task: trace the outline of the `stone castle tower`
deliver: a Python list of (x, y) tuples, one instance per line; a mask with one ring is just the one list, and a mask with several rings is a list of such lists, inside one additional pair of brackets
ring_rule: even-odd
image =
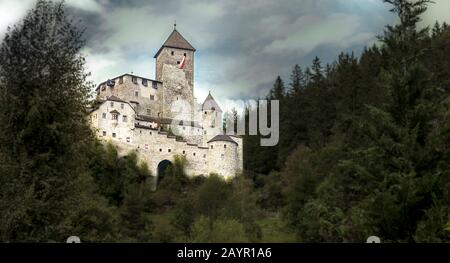
[[(196, 50), (175, 28), (155, 55), (156, 63), (156, 80), (129, 74), (124, 74), (99, 84), (96, 90), (98, 103), (91, 110), (89, 116), (92, 127), (101, 141), (111, 142), (117, 146), (121, 154), (126, 154), (131, 151), (137, 151), (139, 158), (147, 164), (157, 178), (163, 169), (172, 161), (175, 156), (184, 156), (187, 161), (186, 171), (190, 176), (205, 175), (215, 173), (227, 179), (232, 178), (241, 172), (243, 168), (243, 143), (241, 137), (224, 135), (222, 131), (222, 110), (210, 92), (203, 104), (197, 104), (194, 95), (194, 55)], [(188, 111), (172, 107), (179, 102), (183, 102), (187, 104)]]
[(154, 57), (156, 60), (156, 80), (163, 83), (162, 106), (162, 117), (167, 118), (173, 118), (174, 116), (171, 107), (177, 101), (181, 99), (187, 102), (192, 112), (195, 108), (194, 101), (194, 55), (196, 50), (174, 27), (173, 31), (158, 51)]

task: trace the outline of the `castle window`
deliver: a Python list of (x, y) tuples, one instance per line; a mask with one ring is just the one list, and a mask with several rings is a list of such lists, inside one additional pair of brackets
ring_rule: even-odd
[(174, 55), (174, 51), (171, 51), (171, 55), (173, 56)]
[(223, 160), (225, 156), (224, 154), (221, 154), (221, 159)]
[(116, 138), (116, 133), (112, 133), (112, 137), (115, 138)]
[(184, 53), (184, 57), (185, 56), (188, 54)]
[(135, 84), (137, 84), (137, 77), (132, 77), (132, 82)]
[(204, 114), (206, 115), (207, 114), (206, 110)]
[(119, 78), (119, 84), (123, 84), (123, 76)]
[(224, 149), (228, 148), (227, 147), (227, 145), (224, 145)]
[(148, 133), (151, 135), (152, 135), (152, 132)]
[(205, 155), (204, 153), (203, 158), (206, 158), (206, 154)]
[(106, 131), (103, 131), (103, 136), (106, 136), (107, 135)]
[(152, 82), (152, 87), (155, 89), (157, 89), (157, 83), (156, 82)]
[(121, 107), (121, 109), (124, 109), (124, 104), (122, 102)]
[(159, 149), (160, 152), (162, 152), (162, 149)]
[(151, 101), (155, 100), (155, 99), (154, 95), (150, 95), (150, 100), (153, 100)]
[(171, 151), (171, 149), (168, 149), (169, 154)]
[(123, 117), (123, 122), (127, 122), (127, 116), (125, 114)]
[(193, 156), (196, 156), (196, 153), (194, 151)]
[(149, 109), (147, 109), (147, 115), (151, 115), (151, 110)]
[(187, 152), (185, 151), (181, 152), (184, 154)]
[(111, 107), (114, 107), (114, 103), (112, 102), (110, 103)]
[(142, 79), (142, 84), (147, 87), (148, 85), (148, 81), (146, 79)]
[(213, 149), (214, 147), (212, 144), (210, 148)]
[(135, 97), (138, 97), (139, 96), (139, 92), (137, 90), (135, 93)]
[(112, 115), (112, 120), (118, 120), (118, 114), (114, 113)]
[(127, 137), (126, 140), (129, 144), (130, 141), (130, 137)]
[(207, 131), (205, 129), (204, 134), (207, 135)]
[(105, 119), (106, 119), (106, 113), (102, 113), (102, 118)]
[(180, 61), (177, 61), (178, 66), (180, 63)]
[(148, 149), (148, 144), (145, 144), (145, 149)]

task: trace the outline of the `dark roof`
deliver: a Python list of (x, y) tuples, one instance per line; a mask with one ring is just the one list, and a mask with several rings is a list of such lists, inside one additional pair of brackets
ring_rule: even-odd
[(190, 50), (195, 52), (197, 50), (178, 32), (175, 28), (173, 31), (158, 51), (154, 57), (155, 58), (156, 58), (164, 47), (176, 48), (186, 50)]
[(209, 110), (213, 109), (219, 112), (223, 112), (222, 111), (220, 107), (215, 100), (211, 94), (210, 92), (207, 97), (203, 103), (202, 106), (202, 110)]
[(111, 96), (110, 96), (106, 99), (109, 101), (121, 102), (125, 103), (127, 102), (113, 95)]
[(109, 113), (117, 114), (119, 114), (121, 113), (116, 110), (114, 110)]
[[(124, 74), (123, 74), (114, 78), (113, 78), (109, 80), (114, 80), (120, 78), (124, 76), (129, 76), (143, 79), (149, 81), (160, 83), (161, 83), (163, 82), (159, 81), (143, 77), (127, 73), (126, 73)], [(107, 83), (107, 81), (105, 81), (101, 83), (97, 86), (96, 91), (101, 87), (99, 86), (101, 86)]]
[(136, 120), (159, 123), (164, 124), (170, 124), (175, 123), (181, 126), (189, 126), (193, 127), (202, 128), (202, 126), (197, 122), (190, 121), (176, 120), (169, 118), (162, 118), (154, 117), (146, 115), (137, 115), (136, 118)]
[(233, 140), (230, 136), (226, 135), (218, 135), (216, 136), (209, 141), (207, 142), (209, 143), (219, 141), (231, 142), (237, 144), (238, 144), (237, 142)]

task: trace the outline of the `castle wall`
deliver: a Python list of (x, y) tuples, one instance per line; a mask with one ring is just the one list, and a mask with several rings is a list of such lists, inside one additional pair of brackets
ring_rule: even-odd
[[(131, 140), (130, 131), (134, 128), (135, 112), (128, 103), (112, 101), (108, 101), (99, 106), (99, 108), (90, 114), (90, 117), (93, 128), (95, 128), (97, 133), (99, 137), (104, 138), (114, 138), (119, 141)], [(117, 120), (113, 120), (111, 111), (115, 111), (119, 112)]]
[[(104, 84), (99, 87), (98, 96), (101, 99), (105, 99), (110, 96), (115, 96), (123, 100), (137, 102), (132, 104), (136, 105), (135, 109), (138, 115), (147, 115), (157, 117), (159, 112), (161, 112), (162, 90), (162, 84), (159, 82), (149, 80), (130, 75), (125, 75), (112, 80), (115, 80), (115, 85), (111, 87)], [(143, 80), (147, 80), (147, 86), (143, 86)], [(135, 77), (137, 81), (133, 82), (133, 77)]]

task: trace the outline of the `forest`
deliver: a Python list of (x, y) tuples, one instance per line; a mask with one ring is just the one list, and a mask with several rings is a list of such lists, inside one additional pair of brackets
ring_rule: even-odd
[[(280, 141), (276, 147), (260, 147), (260, 136), (244, 136), (244, 172), (232, 181), (224, 181), (216, 175), (190, 178), (185, 174), (186, 159), (176, 156), (156, 191), (152, 191), (152, 175), (145, 163), (139, 162), (135, 151), (121, 157), (112, 144), (104, 145), (96, 139), (87, 122), (86, 110), (92, 102), (93, 86), (85, 69), (85, 58), (80, 54), (85, 44), (83, 33), (69, 17), (63, 3), (40, 0), (21, 22), (8, 29), (0, 49), (0, 242), (64, 242), (70, 236), (79, 236), (83, 242), (263, 242), (342, 243), (365, 242), (369, 236), (379, 236), (382, 242), (407, 243), (450, 242), (450, 125), (447, 121), (450, 116), (450, 27), (445, 23), (423, 28), (419, 24), (431, 0), (383, 0), (398, 17), (398, 24), (386, 26), (376, 45), (365, 48), (361, 54), (341, 53), (333, 63), (324, 64), (317, 56), (309, 67), (293, 66), (289, 81), (275, 76), (273, 88), (268, 87), (267, 100), (280, 100)], [(258, 110), (250, 107), (246, 112)]]

